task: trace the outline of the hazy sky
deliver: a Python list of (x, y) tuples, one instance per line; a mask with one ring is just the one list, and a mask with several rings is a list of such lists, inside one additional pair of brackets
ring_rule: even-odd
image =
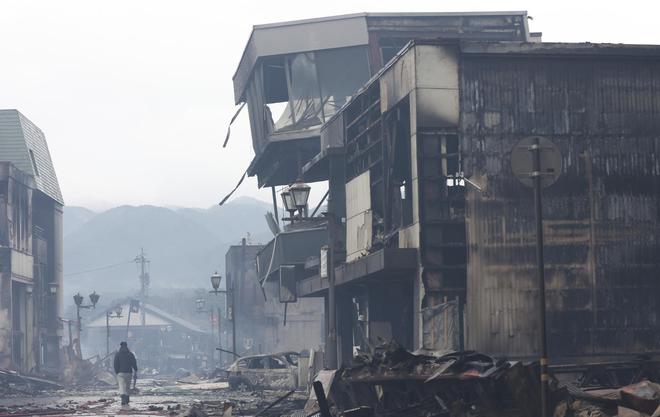
[[(618, 2), (590, 1), (342, 1), (188, 1), (140, 0), (118, 1), (0, 0), (0, 108), (17, 108), (44, 130), (67, 204), (99, 209), (121, 204), (150, 204), (207, 207), (217, 203), (234, 185), (253, 157), (246, 110), (238, 121), (227, 149), (221, 148), (228, 120), (234, 111), (231, 79), (253, 24), (358, 12), (527, 10), (532, 18), (530, 30), (543, 32), (544, 41), (577, 41), (660, 44), (660, 30), (657, 25), (658, 1), (632, 1)], [(270, 200), (270, 190), (258, 190), (254, 179), (248, 180), (236, 194)]]

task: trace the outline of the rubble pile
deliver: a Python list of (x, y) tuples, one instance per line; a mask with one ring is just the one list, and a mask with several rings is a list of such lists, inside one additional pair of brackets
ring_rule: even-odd
[(0, 395), (4, 396), (15, 395), (31, 395), (37, 392), (48, 390), (56, 390), (64, 388), (56, 382), (37, 377), (22, 375), (14, 371), (2, 369), (0, 369)]
[[(539, 363), (500, 360), (475, 352), (456, 352), (438, 356), (410, 352), (396, 345), (388, 345), (377, 349), (373, 353), (360, 356), (355, 366), (335, 371), (323, 371), (317, 379), (323, 382), (330, 415), (352, 417), (368, 416), (403, 417), (539, 417), (540, 389)], [(637, 411), (630, 416), (660, 415), (656, 410), (660, 403), (660, 386), (649, 382), (606, 392), (585, 392), (576, 387), (562, 384), (552, 377), (550, 382), (548, 415), (556, 417), (618, 417), (622, 406)], [(304, 409), (309, 414), (319, 410), (318, 402), (311, 400)]]

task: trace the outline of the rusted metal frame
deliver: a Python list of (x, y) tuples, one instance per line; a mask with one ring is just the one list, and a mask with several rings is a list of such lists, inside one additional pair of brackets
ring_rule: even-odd
[[(426, 203), (425, 195), (424, 191), (426, 183), (430, 181), (446, 188), (446, 175), (436, 175), (430, 176), (419, 175), (419, 195), (420, 237), (420, 258), (424, 272), (430, 272), (435, 271), (439, 273), (444, 270), (454, 270), (467, 271), (467, 265), (454, 266), (440, 265), (428, 265), (426, 258), (426, 249), (434, 247), (428, 241), (426, 236), (429, 232), (425, 226), (437, 222), (425, 220), (427, 217), (428, 203)], [(458, 137), (458, 132), (454, 130), (434, 129), (419, 129), (417, 137), (418, 144), (417, 147), (421, 151), (424, 147), (424, 141), (429, 140), (435, 140), (442, 141), (445, 136), (453, 135)], [(443, 155), (441, 150), (439, 154), (429, 155), (424, 155), (419, 151), (417, 155), (418, 172), (423, 172), (425, 164), (431, 163), (440, 158), (445, 162), (448, 155)], [(422, 278), (424, 283), (428, 290), (427, 296), (432, 298), (428, 304), (433, 304), (439, 301), (439, 295), (429, 287), (428, 277), (424, 273)], [(458, 308), (461, 309), (460, 297), (466, 288), (452, 289), (447, 288), (445, 292), (450, 292), (455, 294), (458, 289), (459, 303)], [(447, 204), (447, 208), (451, 207), (452, 202), (448, 192), (445, 190), (445, 197)], [(464, 334), (462, 327), (459, 330), (461, 340), (459, 343), (462, 347)], [(451, 216), (441, 216), (449, 219)]]
[(380, 118), (377, 119), (369, 123), (366, 128), (357, 134), (353, 137), (351, 139), (352, 142), (356, 142), (360, 139), (367, 134), (371, 132), (371, 130), (375, 127), (381, 122)]
[[(376, 99), (374, 103), (370, 104), (368, 110), (360, 112), (359, 116), (350, 122), (345, 126), (354, 126), (358, 123), (369, 123), (366, 128), (360, 132), (352, 136), (349, 132), (349, 127), (345, 127), (346, 136), (347, 158), (346, 165), (352, 177), (365, 170), (365, 161), (367, 161), (367, 165), (371, 166), (371, 162), (370, 153), (373, 148), (381, 142), (380, 138), (372, 142), (370, 135), (381, 121), (379, 111), (377, 119), (369, 122), (372, 117), (375, 104), (380, 99)], [(361, 149), (359, 140), (366, 135), (369, 143), (366, 148)], [(360, 102), (364, 102), (369, 97), (360, 96)]]
[(264, 415), (265, 411), (266, 412), (278, 404), (283, 401), (294, 393), (295, 393), (295, 390), (291, 390), (271, 403), (266, 407), (257, 413), (254, 417), (258, 417)]
[(366, 115), (377, 106), (380, 104), (380, 99), (377, 99), (377, 100), (368, 105), (368, 107), (355, 116), (350, 123), (348, 123), (345, 129), (347, 131), (353, 127)]

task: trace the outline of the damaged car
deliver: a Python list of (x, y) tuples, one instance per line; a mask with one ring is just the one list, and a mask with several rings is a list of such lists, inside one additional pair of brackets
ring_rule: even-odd
[(284, 389), (298, 389), (298, 368), (299, 354), (295, 352), (282, 352), (273, 354), (266, 354), (242, 357), (235, 361), (227, 370), (228, 383), (231, 389), (243, 389), (248, 390), (257, 388)]

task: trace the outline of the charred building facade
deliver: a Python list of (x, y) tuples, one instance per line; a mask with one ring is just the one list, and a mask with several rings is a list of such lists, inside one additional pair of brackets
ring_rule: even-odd
[[(345, 173), (347, 262), (337, 268), (337, 285), (355, 285), (350, 295), (369, 285), (386, 295), (367, 298), (370, 309), (389, 311), (394, 293), (409, 296), (400, 312), (413, 318), (412, 325), (398, 314), (387, 323), (393, 337), (415, 348), (440, 349), (467, 348), (509, 357), (533, 357), (539, 355), (539, 296), (536, 278), (535, 229), (532, 193), (515, 178), (511, 168), (511, 152), (518, 141), (527, 136), (547, 137), (559, 147), (562, 157), (561, 178), (544, 192), (547, 304), (550, 355), (556, 360), (657, 352), (660, 345), (657, 316), (658, 273), (658, 206), (660, 195), (656, 155), (660, 131), (658, 117), (660, 47), (508, 42), (469, 42), (413, 41), (321, 130), (342, 149)], [(311, 278), (301, 289), (323, 287), (322, 281)], [(347, 283), (346, 271), (360, 269)], [(416, 255), (405, 258), (412, 247)], [(352, 244), (348, 236), (358, 236)]]
[[(224, 316), (230, 319), (235, 316), (236, 342), (237, 354), (248, 355), (285, 351), (298, 351), (302, 349), (318, 348), (322, 340), (323, 306), (318, 301), (309, 299), (296, 303), (284, 304), (280, 302), (277, 285), (272, 281), (264, 282), (260, 281), (256, 261), (258, 254), (265, 250), (272, 250), (272, 247), (245, 244), (231, 246), (226, 255), (226, 287), (235, 293), (228, 293), (227, 314)], [(222, 343), (226, 349), (231, 347), (231, 340)], [(232, 323), (223, 322), (225, 332)]]
[(0, 110), (0, 367), (11, 368), (24, 372), (58, 372), (60, 364), (60, 354), (62, 303), (62, 258), (63, 250), (62, 225), (63, 200), (43, 132), (17, 110)]
[[(382, 340), (395, 340), (411, 349), (448, 350), (471, 349), (506, 357), (537, 357), (540, 350), (539, 292), (536, 279), (535, 230), (532, 192), (518, 181), (511, 169), (511, 152), (521, 139), (532, 136), (551, 140), (561, 151), (560, 179), (544, 191), (548, 341), (554, 362), (660, 352), (658, 298), (660, 193), (657, 155), (660, 138), (660, 48), (654, 46), (541, 43), (540, 36), (529, 34), (525, 12), (409, 15), (357, 15), (255, 27), (234, 80), (237, 102), (248, 102), (256, 156), (247, 173), (258, 176), (260, 185), (286, 185), (301, 180), (330, 182), (326, 219), (301, 217), (273, 239), (281, 248), (257, 254), (260, 279), (275, 281), (290, 300), (316, 296), (325, 300), (327, 338), (326, 349), (337, 349), (339, 364), (350, 362), (355, 349), (368, 348)], [(365, 82), (349, 94), (324, 94), (323, 82), (305, 102), (295, 99), (295, 56), (304, 53), (318, 78), (325, 49), (337, 53), (344, 47), (364, 48), (369, 78), (365, 81), (361, 70), (351, 69), (346, 88), (361, 79)], [(311, 120), (295, 116), (315, 110), (315, 122), (279, 128), (277, 123), (268, 123), (276, 83), (287, 120)], [(259, 49), (259, 33), (273, 32), (269, 46), (278, 45), (278, 50)], [(258, 70), (241, 75), (246, 62)], [(292, 36), (302, 27), (308, 36)], [(268, 71), (283, 71), (278, 79)], [(320, 249), (330, 245), (332, 256)]]
[[(535, 42), (541, 37), (529, 33), (526, 12), (458, 13), (359, 14), (255, 26), (233, 79), (236, 103), (247, 103), (255, 157), (246, 173), (257, 176), (259, 185), (273, 187), (290, 185), (298, 179), (314, 182), (329, 181), (328, 211), (341, 220), (350, 209), (360, 213), (360, 207), (346, 205), (354, 196), (346, 197), (344, 178), (348, 175), (343, 165), (343, 145), (327, 141), (339, 139), (323, 133), (323, 128), (366, 82), (394, 57), (412, 38), (505, 40)], [(341, 338), (343, 357), (348, 362), (353, 355), (354, 338), (370, 339), (345, 322), (343, 336), (331, 330), (335, 307), (345, 315), (345, 320), (367, 320), (367, 301), (347, 287), (337, 301), (328, 291), (327, 279), (319, 276), (328, 269), (320, 252), (332, 241), (333, 264), (339, 267), (344, 261), (359, 257), (359, 246), (366, 235), (347, 235), (344, 227), (328, 227), (328, 219), (299, 215), (294, 224), (286, 225), (257, 257), (259, 279), (263, 285), (277, 285), (280, 301), (290, 303), (307, 298), (317, 299), (324, 307), (326, 344), (334, 345), (334, 338)], [(393, 300), (409, 300), (413, 292), (411, 283), (393, 284), (399, 287), (374, 289), (389, 306), (381, 310), (382, 318), (375, 310), (381, 304), (371, 303), (373, 339), (397, 337), (408, 345), (413, 345), (413, 336), (398, 332), (402, 325), (411, 328), (412, 310), (407, 304), (393, 305), (392, 290), (402, 296)], [(401, 258), (403, 272), (415, 267), (415, 249), (379, 258), (399, 265)], [(347, 276), (360, 273), (360, 267), (347, 269)], [(356, 199), (351, 202), (360, 205), (366, 200)], [(313, 164), (313, 169), (303, 169), (307, 163)], [(364, 314), (353, 314), (356, 307)], [(317, 286), (313, 281), (314, 276), (320, 280)], [(355, 189), (364, 198), (364, 190)], [(366, 111), (377, 109), (376, 104)]]

